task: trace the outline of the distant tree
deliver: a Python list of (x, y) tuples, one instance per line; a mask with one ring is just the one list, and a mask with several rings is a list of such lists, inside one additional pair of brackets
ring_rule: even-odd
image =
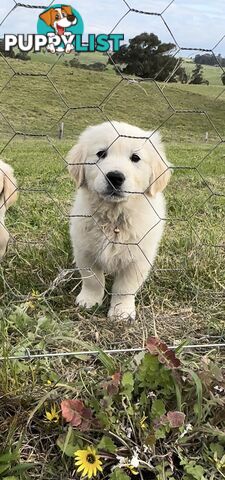
[[(118, 52), (113, 53), (109, 62), (109, 63), (118, 65), (119, 63), (122, 67), (122, 71), (126, 74), (138, 76), (142, 78), (152, 78), (156, 77), (158, 81), (164, 81), (170, 77), (170, 81), (174, 81), (174, 77), (178, 74), (179, 64), (177, 69), (177, 58), (174, 58), (171, 54), (176, 47), (173, 43), (162, 43), (160, 39), (155, 34), (151, 33), (146, 33), (146, 32), (134, 37), (133, 39), (129, 40), (129, 44), (121, 46)], [(174, 70), (174, 75), (170, 75)]]
[(179, 71), (178, 79), (182, 84), (186, 84), (188, 82), (188, 78), (185, 68), (181, 67), (180, 66)]
[(107, 67), (108, 66), (104, 63), (100, 62), (96, 62), (88, 65), (89, 69), (97, 71), (105, 71)]
[(31, 58), (28, 54), (27, 52), (20, 52), (16, 54), (15, 58), (19, 60), (26, 61), (30, 61), (31, 59)]
[(15, 53), (13, 49), (9, 49), (11, 50), (8, 52), (5, 51), (4, 40), (5, 39), (0, 39), (0, 52), (4, 57), (15, 58)]
[(196, 64), (201, 65), (210, 65), (212, 66), (216, 64), (217, 62), (215, 55), (207, 53), (203, 54), (198, 54), (196, 55), (194, 60)]
[(196, 64), (204, 65), (217, 66), (225, 66), (225, 58), (223, 58), (221, 54), (216, 55), (212, 53), (205, 53), (203, 54), (198, 54), (196, 55), (194, 60)]
[(202, 65), (198, 64), (197, 64), (195, 68), (193, 69), (189, 83), (192, 84), (202, 84), (204, 82), (203, 77), (203, 69)]
[(69, 61), (69, 65), (74, 68), (78, 68), (80, 65), (79, 58), (76, 56), (75, 56)]

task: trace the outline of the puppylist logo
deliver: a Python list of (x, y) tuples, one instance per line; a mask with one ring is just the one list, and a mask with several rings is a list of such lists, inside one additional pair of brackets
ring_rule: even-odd
[(57, 52), (63, 53), (80, 52), (106, 52), (110, 50), (114, 52), (119, 51), (121, 42), (125, 39), (123, 34), (89, 34), (85, 42), (83, 37), (84, 27), (84, 23), (82, 18), (78, 11), (69, 5), (61, 4), (57, 4), (44, 10), (39, 16), (37, 26), (37, 34), (21, 34), (17, 35), (7, 34), (4, 37), (5, 52), (9, 52), (13, 48), (17, 48), (22, 52), (28, 52), (33, 51), (36, 53), (40, 52), (43, 47), (53, 54)]

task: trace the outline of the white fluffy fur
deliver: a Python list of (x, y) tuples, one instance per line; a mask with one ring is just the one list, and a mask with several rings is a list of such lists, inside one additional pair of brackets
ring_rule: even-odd
[(13, 171), (12, 167), (0, 160), (0, 260), (4, 255), (7, 248), (9, 238), (9, 234), (5, 226), (5, 218), (6, 210), (15, 202), (17, 198), (16, 181)]
[[(107, 123), (87, 128), (81, 135), (78, 142), (69, 153), (67, 158), (70, 173), (76, 181), (78, 187), (71, 215), (71, 221), (70, 230), (76, 264), (80, 271), (82, 278), (82, 289), (77, 298), (77, 304), (90, 308), (96, 304), (101, 304), (103, 300), (105, 283), (104, 273), (114, 274), (114, 279), (109, 317), (135, 318), (135, 295), (145, 281), (154, 262), (161, 237), (163, 232), (166, 214), (165, 200), (162, 193), (170, 177), (170, 171), (159, 133), (152, 133), (124, 123), (115, 122)], [(106, 194), (108, 184), (106, 176), (109, 171), (121, 171), (125, 177), (125, 181), (122, 187), (122, 197), (116, 198)], [(99, 160), (96, 153), (108, 149), (106, 158)], [(137, 163), (130, 161), (133, 153), (140, 155), (141, 160)]]

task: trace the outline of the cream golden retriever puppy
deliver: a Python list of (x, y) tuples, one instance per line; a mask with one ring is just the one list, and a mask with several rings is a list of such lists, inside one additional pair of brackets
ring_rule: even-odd
[(3, 257), (6, 251), (9, 239), (9, 234), (5, 226), (5, 214), (7, 209), (15, 202), (17, 198), (17, 194), (16, 179), (15, 179), (12, 167), (0, 160), (0, 259)]
[(81, 135), (77, 143), (68, 154), (67, 159), (69, 170), (77, 184), (77, 191), (71, 215), (70, 230), (76, 264), (82, 276), (82, 289), (76, 300), (78, 305), (89, 308), (102, 303), (105, 289), (105, 274), (114, 274), (114, 279), (109, 317), (135, 318), (135, 295), (146, 279), (154, 262), (163, 232), (166, 214), (165, 200), (162, 193), (170, 178), (170, 166), (166, 159), (164, 148), (161, 141), (160, 134), (142, 130), (134, 126), (118, 122), (107, 122), (100, 125), (88, 127)]

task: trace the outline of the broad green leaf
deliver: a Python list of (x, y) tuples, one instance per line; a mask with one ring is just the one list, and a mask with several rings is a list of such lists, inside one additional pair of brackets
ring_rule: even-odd
[(1, 464), (0, 467), (0, 474), (7, 471), (11, 466), (10, 464)]
[(188, 460), (187, 458), (183, 458), (180, 462), (181, 463), (179, 464), (184, 466), (184, 472), (191, 476), (195, 480), (206, 480), (204, 476), (204, 473), (206, 473), (205, 469), (200, 465), (198, 464), (196, 464), (196, 462), (192, 460)]
[(16, 473), (14, 474), (21, 473), (34, 467), (36, 465), (33, 463), (22, 463), (15, 466), (16, 467), (11, 467), (10, 469), (10, 473)]
[(62, 435), (57, 439), (56, 443), (62, 452), (64, 454), (69, 457), (74, 457), (74, 454), (76, 450), (80, 449), (80, 447), (78, 444), (72, 443), (67, 443), (67, 446), (66, 443), (66, 435)]
[(181, 389), (179, 384), (174, 380), (175, 389), (177, 402), (177, 409), (180, 411), (182, 411), (182, 394)]
[(165, 426), (161, 426), (155, 430), (154, 435), (155, 433), (155, 437), (158, 441), (160, 439), (164, 439), (166, 436), (168, 428)]
[(151, 355), (150, 353), (146, 353), (141, 364), (140, 365), (136, 377), (140, 387), (163, 393), (165, 396), (169, 396), (173, 395), (175, 390), (174, 381), (172, 376), (169, 370), (165, 368), (165, 366), (160, 363), (157, 356)]
[(197, 465), (190, 465), (192, 464), (184, 466), (184, 468), (185, 472), (192, 476), (195, 480), (204, 480), (204, 475), (205, 471), (202, 466), (195, 464)]
[(220, 459), (223, 457), (224, 453), (224, 448), (221, 444), (217, 443), (210, 443), (210, 449), (212, 452), (217, 454), (217, 458)]
[(198, 420), (199, 424), (200, 423), (202, 416), (202, 406), (203, 398), (202, 387), (202, 383), (199, 377), (194, 371), (190, 370), (191, 371), (187, 371), (190, 375), (195, 383), (197, 396), (198, 401), (196, 405)]
[(18, 455), (17, 452), (13, 451), (15, 452), (10, 452), (4, 453), (0, 455), (0, 463), (5, 463), (13, 461), (18, 459)]
[(99, 360), (105, 367), (111, 375), (117, 370), (116, 365), (116, 364), (113, 359), (113, 358), (108, 355), (102, 351), (102, 350), (97, 347), (94, 348), (99, 352), (98, 357)]
[(110, 476), (109, 479), (112, 480), (130, 480), (130, 478), (122, 469), (118, 468), (116, 468)]
[(8, 477), (3, 477), (3, 479), (1, 480), (19, 480), (18, 477), (12, 476), (6, 476)]
[(122, 381), (121, 382), (123, 389), (123, 393), (129, 397), (131, 397), (132, 391), (133, 393), (134, 385), (134, 378), (132, 372), (125, 372), (122, 377)]
[(114, 443), (111, 438), (107, 436), (103, 436), (99, 444), (98, 445), (98, 449), (101, 450), (111, 453), (115, 453), (116, 449), (116, 447)]
[(70, 445), (73, 438), (73, 430), (71, 426), (69, 426), (68, 431), (66, 435), (65, 441), (63, 449), (63, 454), (65, 453), (69, 445)]
[(166, 410), (164, 401), (160, 399), (155, 399), (154, 401), (153, 399), (151, 410), (152, 416), (153, 418), (157, 418), (160, 417), (166, 413)]

